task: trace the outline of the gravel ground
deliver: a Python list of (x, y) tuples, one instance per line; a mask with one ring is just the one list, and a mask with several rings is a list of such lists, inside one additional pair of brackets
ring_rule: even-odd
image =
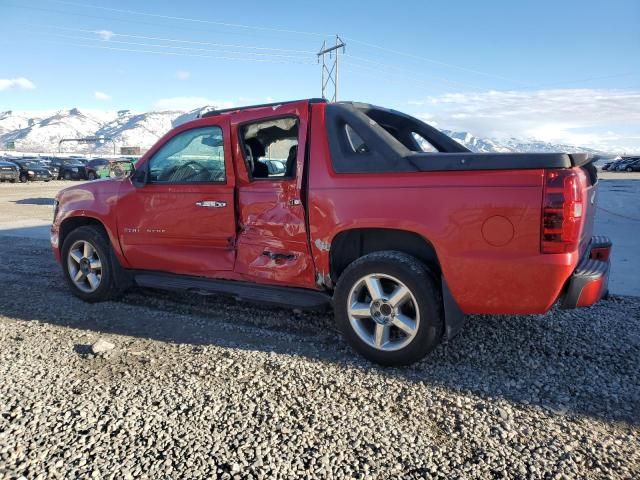
[[(119, 302), (90, 305), (70, 297), (46, 241), (52, 196), (70, 182), (20, 185), (0, 184), (0, 480), (22, 478), (482, 478), (640, 478), (640, 298), (615, 296), (590, 309), (551, 312), (540, 316), (471, 317), (461, 335), (412, 368), (383, 369), (363, 361), (346, 346), (336, 332), (330, 314), (259, 308), (216, 297), (198, 297), (141, 290), (131, 291)], [(628, 174), (602, 174), (616, 180), (631, 178)]]
[[(640, 298), (614, 297), (592, 308), (533, 316), (470, 317), (462, 334), (418, 364), (404, 369), (383, 369), (368, 363), (352, 352), (339, 338), (329, 314), (257, 308), (216, 297), (196, 297), (141, 290), (129, 292), (122, 301), (88, 305), (70, 296), (45, 241), (0, 237), (0, 479), (20, 478), (438, 478), (639, 478), (640, 470)], [(91, 345), (101, 338), (102, 353), (92, 354)]]

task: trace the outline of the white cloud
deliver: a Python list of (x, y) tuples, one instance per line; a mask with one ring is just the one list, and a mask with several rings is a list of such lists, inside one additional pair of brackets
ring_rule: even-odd
[(115, 34), (115, 33), (109, 30), (100, 30), (94, 32), (104, 41), (109, 41)]
[(26, 90), (31, 90), (36, 88), (34, 83), (30, 80), (24, 77), (17, 77), (19, 78), (7, 79), (0, 79), (0, 91), (14, 88)]
[(189, 79), (191, 74), (187, 71), (180, 70), (176, 72), (176, 76), (178, 79), (183, 81)]
[(191, 110), (207, 106), (213, 106), (217, 108), (228, 108), (233, 106), (233, 102), (210, 99), (205, 97), (180, 96), (176, 97), (164, 98), (157, 101), (154, 106), (159, 109), (166, 110)]
[(410, 104), (422, 108), (424, 112), (419, 115), (428, 122), (434, 119), (444, 128), (468, 131), (478, 136), (500, 138), (510, 137), (527, 138), (601, 148), (640, 146), (637, 133), (640, 129), (640, 90), (588, 89), (555, 89), (534, 91), (491, 91), (476, 93), (455, 93), (429, 97), (420, 101), (411, 100)]
[(111, 96), (105, 93), (100, 91), (96, 91), (94, 95), (97, 100), (103, 101), (107, 101), (111, 100)]

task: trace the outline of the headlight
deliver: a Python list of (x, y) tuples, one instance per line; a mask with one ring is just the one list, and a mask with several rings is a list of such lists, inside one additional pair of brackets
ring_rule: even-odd
[(27, 172), (29, 175), (35, 175), (34, 171), (30, 170)]

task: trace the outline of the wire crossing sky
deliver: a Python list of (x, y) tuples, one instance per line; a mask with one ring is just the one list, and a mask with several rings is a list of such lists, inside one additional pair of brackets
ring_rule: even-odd
[(337, 33), (347, 42), (346, 54), (341, 57), (340, 98), (383, 104), (417, 115), (442, 128), (472, 131), (475, 135), (528, 137), (575, 143), (640, 147), (640, 61), (638, 56), (640, 3), (632, 0), (523, 2), (369, 1), (311, 3), (246, 1), (242, 3), (187, 0), (183, 2), (27, 0), (0, 0), (0, 17), (4, 19), (1, 46), (4, 58), (0, 70), (0, 110), (37, 110), (71, 108), (151, 110), (167, 105), (190, 109), (205, 101), (216, 106), (320, 96), (320, 66), (315, 55), (325, 39), (330, 45)]

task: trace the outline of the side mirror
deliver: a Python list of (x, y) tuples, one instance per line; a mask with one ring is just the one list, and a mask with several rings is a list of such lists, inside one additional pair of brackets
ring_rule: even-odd
[(132, 170), (130, 176), (133, 185), (139, 188), (144, 186), (147, 182), (147, 169), (143, 168), (137, 171), (132, 164)]

